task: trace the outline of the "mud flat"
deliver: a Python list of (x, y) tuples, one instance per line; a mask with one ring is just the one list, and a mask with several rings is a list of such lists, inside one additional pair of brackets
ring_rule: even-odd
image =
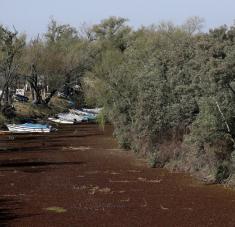
[(149, 169), (143, 161), (130, 152), (120, 150), (112, 136), (112, 127), (107, 125), (104, 133), (96, 124), (83, 124), (75, 126), (63, 126), (59, 131), (44, 135), (35, 135), (31, 134), (23, 135), (0, 135), (0, 226), (35, 227), (50, 227), (105, 226), (208, 226), (235, 226), (235, 192), (215, 185), (205, 186), (185, 174), (171, 173), (161, 169)]

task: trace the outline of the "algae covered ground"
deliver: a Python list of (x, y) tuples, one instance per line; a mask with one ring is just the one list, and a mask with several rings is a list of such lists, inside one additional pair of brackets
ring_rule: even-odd
[(1, 136), (0, 141), (0, 226), (25, 226), (42, 227), (46, 226), (55, 227), (80, 226), (191, 226), (234, 226), (235, 220), (235, 192), (216, 185), (203, 185), (185, 174), (177, 173), (170, 173), (163, 169), (149, 168), (144, 160), (127, 151), (119, 149), (116, 142), (112, 137), (113, 127), (106, 124), (104, 132), (95, 124), (84, 124), (60, 127), (58, 131), (47, 135), (42, 134), (38, 135), (32, 134), (27, 135)]

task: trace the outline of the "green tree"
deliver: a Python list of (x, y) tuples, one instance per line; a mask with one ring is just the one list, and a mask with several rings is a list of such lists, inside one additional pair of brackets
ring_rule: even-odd
[(20, 36), (17, 31), (12, 32), (6, 28), (2, 27), (0, 27), (0, 49), (1, 47), (0, 54), (0, 72), (2, 79), (2, 87), (1, 85), (2, 92), (0, 96), (0, 109), (7, 107), (12, 101), (12, 94), (10, 90), (12, 86), (16, 79), (17, 73), (19, 69), (20, 65), (18, 59), (19, 61), (20, 56), (25, 45), (25, 36)]

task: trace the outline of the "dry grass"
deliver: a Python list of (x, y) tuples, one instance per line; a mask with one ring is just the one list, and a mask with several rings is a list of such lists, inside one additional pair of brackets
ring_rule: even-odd
[(15, 107), (16, 111), (16, 117), (12, 119), (8, 119), (5, 117), (0, 113), (0, 128), (3, 128), (4, 124), (8, 121), (9, 122), (21, 122), (22, 120), (31, 119), (46, 119), (50, 116), (52, 116), (58, 113), (67, 111), (70, 107), (68, 101), (65, 100), (57, 97), (53, 97), (51, 100), (50, 104), (47, 106), (39, 105), (35, 105), (30, 101), (26, 103), (18, 102), (14, 102), (13, 105)]
[(66, 100), (58, 98), (59, 97), (53, 97), (48, 107), (46, 106), (38, 105), (38, 106), (33, 104), (30, 102), (26, 103), (16, 102), (15, 101), (14, 106), (16, 109), (16, 113), (17, 117), (24, 118), (42, 118), (47, 117), (51, 115), (53, 115), (57, 113), (62, 112), (67, 110), (69, 106)]
[(0, 128), (3, 126), (6, 120), (4, 116), (0, 113)]

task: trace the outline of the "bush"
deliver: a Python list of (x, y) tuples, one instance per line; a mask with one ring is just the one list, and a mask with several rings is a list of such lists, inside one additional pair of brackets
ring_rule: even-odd
[(184, 28), (171, 25), (163, 25), (158, 28), (144, 28), (134, 33), (124, 52), (119, 50), (114, 47), (104, 48), (100, 57), (99, 62), (87, 76), (88, 86), (94, 90), (93, 94), (99, 105), (103, 105), (107, 111), (107, 116), (114, 126), (114, 133), (121, 146), (141, 153), (150, 157), (151, 166), (166, 166), (172, 169), (178, 169), (190, 172), (207, 181), (221, 183), (235, 173), (232, 164), (231, 154), (233, 150), (235, 131), (235, 83), (234, 79), (235, 67), (234, 59), (235, 53), (235, 28), (228, 29), (223, 27), (213, 30), (206, 34), (190, 34)]

